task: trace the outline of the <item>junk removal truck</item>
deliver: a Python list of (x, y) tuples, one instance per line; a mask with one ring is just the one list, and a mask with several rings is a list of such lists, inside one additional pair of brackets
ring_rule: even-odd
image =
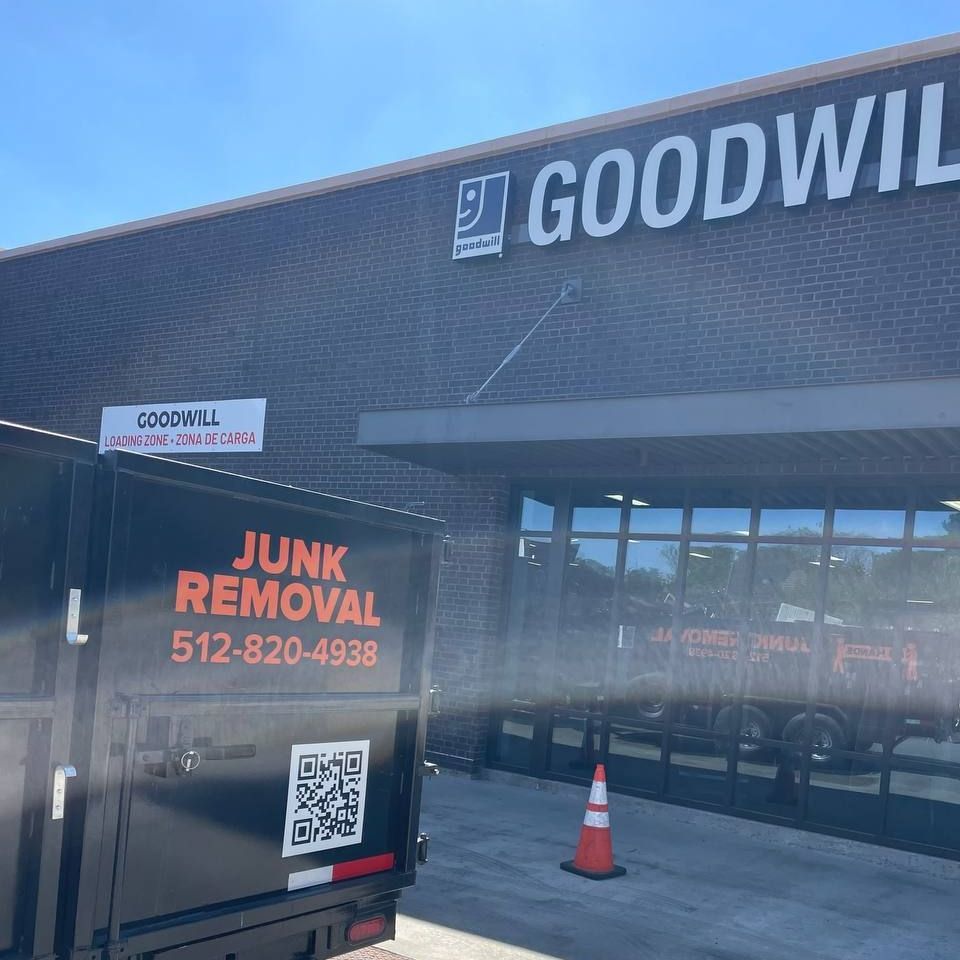
[(113, 451), (99, 456), (94, 443), (0, 423), (0, 957), (37, 960), (120, 960), (174, 956), (181, 960), (330, 957), (393, 937), (399, 892), (414, 882), (416, 862), (426, 857), (426, 839), (418, 830), (422, 778), (436, 769), (423, 761), (433, 623), (443, 527), (440, 521), (136, 453)]

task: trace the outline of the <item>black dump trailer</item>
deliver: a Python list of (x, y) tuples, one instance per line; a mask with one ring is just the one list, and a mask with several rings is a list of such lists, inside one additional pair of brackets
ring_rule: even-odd
[(117, 451), (98, 457), (94, 444), (0, 423), (0, 958), (86, 960), (329, 957), (392, 937), (400, 890), (414, 883), (422, 780), (428, 680), (443, 524), (404, 513), (161, 459)]

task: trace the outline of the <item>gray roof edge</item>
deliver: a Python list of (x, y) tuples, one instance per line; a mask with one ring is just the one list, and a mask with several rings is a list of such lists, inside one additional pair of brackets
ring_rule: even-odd
[(492, 156), (515, 150), (650, 121), (836, 79), (960, 52), (960, 31), (883, 48), (722, 85), (641, 105), (448, 150), (230, 200), (218, 202), (9, 249), (0, 249), (0, 262), (17, 258), (158, 228), (323, 194)]
[(630, 439), (920, 429), (960, 427), (960, 377), (919, 380), (882, 381), (613, 398), (539, 401), (504, 404), (481, 404), (413, 409), (391, 409), (360, 412), (356, 444), (370, 448), (407, 445)]

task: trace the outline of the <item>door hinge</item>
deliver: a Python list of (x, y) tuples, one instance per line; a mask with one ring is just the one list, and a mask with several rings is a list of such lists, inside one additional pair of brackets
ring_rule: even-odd
[(88, 634), (79, 633), (79, 627), (81, 600), (82, 591), (77, 588), (71, 588), (69, 593), (66, 628), (66, 640), (69, 645), (81, 646), (88, 642)]
[(423, 864), (427, 863), (429, 859), (429, 847), (430, 837), (425, 833), (420, 833), (417, 842), (417, 851), (416, 858), (418, 863)]
[(54, 783), (51, 816), (51, 820), (60, 820), (64, 819), (67, 780), (77, 777), (77, 772), (75, 766), (64, 764), (58, 764), (54, 771)]

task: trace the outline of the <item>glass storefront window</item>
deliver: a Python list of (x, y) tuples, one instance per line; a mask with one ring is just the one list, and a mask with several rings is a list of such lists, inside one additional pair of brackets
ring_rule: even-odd
[(784, 747), (765, 749), (758, 749), (748, 756), (742, 756), (738, 759), (735, 803), (740, 808), (782, 817), (795, 818), (798, 812), (799, 796), (799, 777), (801, 762), (801, 752)]
[(814, 738), (834, 748), (868, 751), (883, 739), (892, 694), (899, 682), (900, 673), (895, 626), (902, 613), (904, 581), (903, 549), (895, 547), (834, 545), (830, 550), (823, 650), (816, 679), (818, 702), (823, 705), (822, 735)]
[(661, 778), (661, 754), (663, 734), (657, 727), (622, 721), (609, 723), (609, 745), (606, 763), (607, 778), (610, 783), (653, 792), (659, 791)]
[(499, 727), (496, 738), (496, 756), (500, 762), (511, 766), (526, 767), (531, 762), (530, 748), (533, 736), (534, 708), (540, 684), (540, 658), (542, 648), (552, 640), (550, 626), (549, 572), (554, 559), (549, 538), (521, 536), (518, 541), (518, 548), (512, 577), (510, 623), (499, 688), (500, 700), (493, 704)]
[(960, 512), (954, 510), (934, 511), (922, 511), (918, 510), (915, 515), (914, 534), (914, 539), (951, 540), (960, 539)]
[(617, 533), (619, 529), (623, 503), (625, 498), (629, 500), (629, 495), (613, 490), (607, 493), (579, 493), (574, 496), (572, 512), (571, 528), (574, 533)]
[(642, 508), (634, 507), (631, 511), (629, 523), (629, 530), (633, 533), (662, 534), (679, 534), (681, 530), (683, 512), (682, 508), (660, 508), (651, 506)]
[(903, 538), (906, 518), (904, 490), (865, 487), (840, 489), (836, 494), (832, 536), (840, 538), (863, 539), (898, 539)]
[(595, 709), (607, 686), (607, 679), (616, 641), (612, 618), (618, 543), (617, 539), (587, 539), (571, 538), (567, 545), (556, 653), (555, 694), (560, 702), (581, 709)]
[(903, 536), (905, 516), (905, 511), (881, 510), (855, 510), (837, 509), (834, 516), (834, 536), (840, 538), (863, 539), (897, 539)]
[(787, 485), (761, 489), (759, 496), (760, 509), (758, 533), (762, 537), (822, 537), (824, 528), (826, 491), (823, 487)]
[(759, 535), (765, 537), (821, 537), (823, 532), (824, 509), (786, 508), (763, 508), (760, 513), (759, 524)]
[(828, 580), (827, 611), (831, 618), (829, 622), (852, 627), (892, 628), (902, 607), (903, 571), (903, 550), (897, 547), (835, 545), (830, 549)]
[(629, 540), (627, 545), (612, 676), (611, 713), (660, 723), (663, 719), (673, 615), (676, 605), (676, 577), (680, 546), (678, 542)]
[(762, 623), (783, 623), (808, 622), (814, 620), (822, 549), (817, 545), (759, 544), (757, 550), (752, 596), (752, 619)]
[(668, 790), (671, 796), (721, 805), (726, 802), (728, 790), (727, 783), (728, 764), (724, 741), (714, 737), (696, 737), (678, 734), (671, 737), (670, 767), (668, 777)]
[(740, 616), (744, 613), (743, 602), (746, 595), (748, 573), (746, 544), (691, 541), (687, 550), (688, 558), (686, 591), (684, 598), (684, 614), (710, 620)]
[(881, 826), (881, 809), (880, 794), (881, 772), (879, 763), (872, 759), (862, 758), (852, 759), (836, 758), (832, 763), (814, 767), (810, 774), (807, 815), (812, 822), (868, 834), (878, 833)]
[(623, 584), (624, 598), (624, 620), (634, 622), (654, 620), (659, 621), (672, 615), (675, 605), (676, 577), (680, 546), (679, 542), (649, 540), (639, 541), (631, 540), (627, 543)]
[(551, 771), (569, 776), (580, 776), (588, 779), (593, 773), (596, 764), (599, 760), (601, 721), (590, 717), (574, 716), (559, 713), (554, 715), (551, 726), (551, 740), (548, 767)]
[(527, 531), (535, 531), (550, 532), (553, 528), (555, 507), (551, 498), (547, 494), (531, 491), (524, 491), (522, 496), (521, 529)]
[(960, 486), (936, 491), (920, 491), (917, 500), (913, 535), (916, 540), (960, 540)]
[[(570, 532), (562, 543), (538, 529), (519, 530), (493, 757), (507, 766), (588, 780), (595, 761), (606, 762), (611, 785), (692, 800), (844, 830), (960, 851), (960, 769), (960, 519), (960, 504), (945, 491), (789, 482), (769, 486), (725, 481), (716, 488), (657, 480), (646, 484), (557, 484), (558, 496), (523, 490), (522, 524), (551, 526), (559, 503), (570, 503)], [(544, 734), (542, 755), (532, 756), (534, 726)], [(890, 797), (880, 796), (887, 774)]]
[(743, 672), (745, 702), (752, 703), (752, 709), (762, 712), (767, 735), (777, 739), (798, 740), (797, 720), (805, 711), (810, 666), (814, 648), (813, 628), (819, 583), (821, 548), (817, 545), (771, 544), (758, 544), (753, 581), (746, 667)]
[(953, 742), (960, 733), (960, 587), (960, 550), (916, 548), (910, 554), (910, 570), (903, 621), (905, 626), (898, 666), (899, 679), (893, 700), (894, 755), (960, 763), (960, 743)]
[(737, 688), (738, 639), (743, 623), (748, 576), (748, 549), (745, 543), (707, 543), (692, 541), (688, 546), (686, 589), (683, 599), (680, 647), (675, 658), (671, 694), (675, 722), (711, 730), (718, 725), (722, 727)]
[(910, 556), (910, 572), (906, 599), (905, 620), (910, 629), (960, 632), (960, 549), (914, 548)]
[(691, 516), (691, 533), (697, 535), (748, 536), (750, 532), (751, 512), (751, 496), (749, 492), (726, 488), (698, 487), (691, 492), (692, 511)]
[(694, 506), (692, 514), (692, 533), (697, 534), (709, 534), (743, 536), (749, 535), (750, 521), (750, 507), (722, 507)]
[(919, 767), (891, 771), (887, 821), (887, 834), (894, 838), (941, 848), (960, 849), (960, 767), (949, 770)]

